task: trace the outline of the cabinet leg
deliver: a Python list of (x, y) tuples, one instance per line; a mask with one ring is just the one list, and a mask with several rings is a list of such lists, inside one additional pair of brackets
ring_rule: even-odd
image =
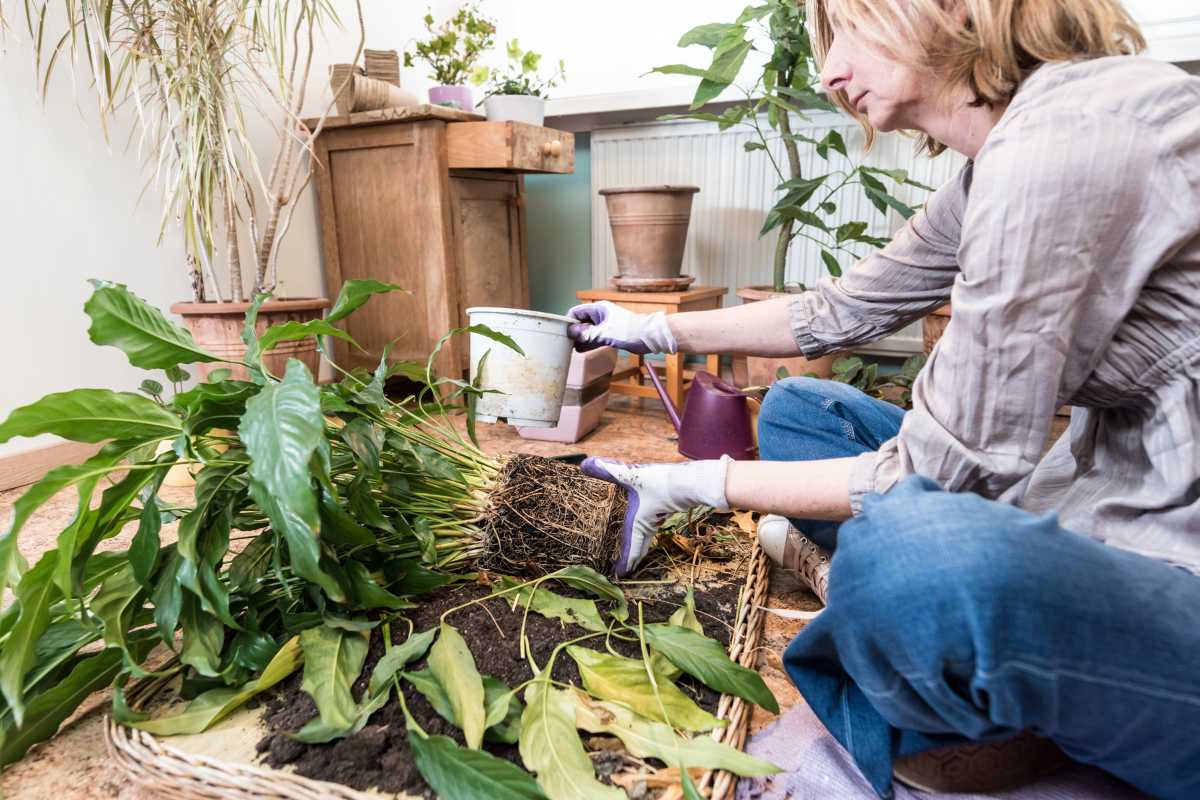
[(706, 370), (715, 377), (720, 378), (720, 358), (719, 354), (709, 354), (706, 359)]

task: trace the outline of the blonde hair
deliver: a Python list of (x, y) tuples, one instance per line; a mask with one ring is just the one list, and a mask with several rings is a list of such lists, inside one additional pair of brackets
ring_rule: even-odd
[[(1008, 104), (1025, 78), (1042, 64), (1139, 53), (1146, 45), (1140, 30), (1118, 0), (884, 0), (807, 0), (807, 16), (815, 60), (820, 68), (833, 42), (833, 26), (850, 29), (903, 63), (936, 74), (946, 81), (947, 88), (967, 87), (974, 95), (974, 104), (992, 106)], [(874, 142), (875, 132), (865, 117), (854, 110), (844, 92), (834, 92), (832, 100), (856, 119), (866, 132), (868, 147)], [(926, 135), (920, 135), (921, 146), (934, 156), (946, 148)]]

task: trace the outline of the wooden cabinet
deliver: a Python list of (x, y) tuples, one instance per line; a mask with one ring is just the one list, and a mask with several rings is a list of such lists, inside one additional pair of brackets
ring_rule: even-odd
[[(364, 350), (335, 339), (335, 357), (341, 366), (375, 368), (388, 342), (393, 342), (389, 360), (424, 360), (447, 331), (466, 324), (465, 309), (474, 306), (529, 307), (522, 173), (572, 171), (574, 147), (572, 134), (515, 123), (489, 123), (474, 115), (425, 105), (414, 109), (392, 109), (329, 119), (315, 146), (317, 197), (328, 296), (335, 296), (345, 280), (368, 278), (402, 285), (408, 292), (377, 296), (343, 323)], [(466, 337), (455, 337), (444, 349), (437, 368), (445, 375), (469, 367)]]

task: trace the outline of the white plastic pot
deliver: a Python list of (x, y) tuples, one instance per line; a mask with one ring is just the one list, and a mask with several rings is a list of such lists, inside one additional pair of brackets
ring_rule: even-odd
[(538, 126), (542, 126), (544, 122), (545, 99), (539, 97), (524, 95), (492, 95), (484, 100), (485, 113), (489, 121), (516, 121)]
[[(554, 427), (558, 423), (570, 364), (573, 345), (567, 331), (573, 320), (569, 317), (527, 310), (483, 307), (466, 309), (471, 325), (482, 325), (512, 338), (524, 352), (524, 356), (501, 343), (472, 331), (470, 335), (471, 382), (490, 392), (479, 397), (475, 417), (481, 422), (496, 422), (502, 419), (514, 426), (531, 427)], [(479, 364), (485, 353), (487, 357), (480, 373)]]

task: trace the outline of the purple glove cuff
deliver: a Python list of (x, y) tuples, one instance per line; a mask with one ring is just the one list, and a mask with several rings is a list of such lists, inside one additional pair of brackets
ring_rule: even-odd
[(640, 498), (638, 492), (617, 480), (606, 467), (601, 459), (589, 456), (581, 465), (581, 471), (588, 476), (613, 483), (626, 491), (628, 502), (622, 529), (621, 548), (615, 567), (616, 577), (623, 577), (631, 571), (630, 565), (633, 528), (640, 505)]

